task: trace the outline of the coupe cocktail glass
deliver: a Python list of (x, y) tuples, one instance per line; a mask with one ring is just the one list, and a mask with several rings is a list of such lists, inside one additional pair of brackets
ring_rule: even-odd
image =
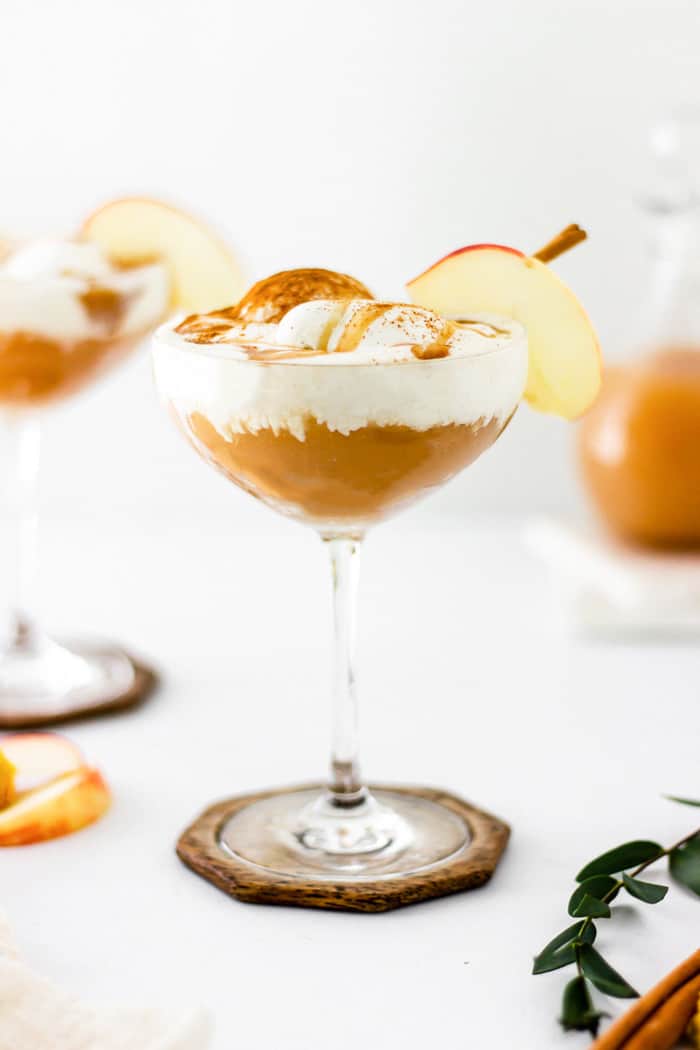
[(156, 333), (153, 352), (155, 377), (162, 398), (198, 454), (237, 485), (276, 510), (316, 529), (328, 551), (332, 575), (335, 645), (332, 697), (333, 721), (330, 777), (325, 790), (305, 789), (269, 794), (239, 811), (219, 830), (220, 847), (242, 860), (284, 874), (322, 880), (356, 880), (405, 875), (446, 861), (465, 847), (470, 835), (465, 821), (449, 808), (409, 793), (368, 789), (359, 768), (355, 654), (356, 595), (361, 544), (368, 529), (453, 477), (494, 443), (515, 411), (524, 390), (527, 373), (527, 340), (522, 327), (506, 321), (505, 337), (468, 356), (362, 363), (338, 352), (332, 361), (259, 343), (207, 345), (206, 336), (189, 342), (167, 325)]
[(78, 641), (58, 642), (40, 630), (30, 610), (35, 561), (37, 514), (36, 494), (43, 424), (48, 408), (81, 390), (133, 351), (167, 314), (170, 292), (166, 268), (155, 262), (124, 269), (110, 263), (95, 245), (68, 241), (37, 241), (18, 246), (0, 266), (0, 428), (4, 458), (5, 551), (10, 561), (8, 595), (9, 614), (4, 647), (0, 652), (0, 718), (7, 724), (34, 724), (107, 703), (131, 690), (136, 672), (130, 657), (118, 646)]

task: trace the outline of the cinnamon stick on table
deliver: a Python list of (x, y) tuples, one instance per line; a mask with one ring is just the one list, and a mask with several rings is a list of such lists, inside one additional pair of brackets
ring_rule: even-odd
[(700, 993), (700, 948), (643, 996), (592, 1045), (591, 1050), (672, 1050), (681, 1038), (696, 1010)]

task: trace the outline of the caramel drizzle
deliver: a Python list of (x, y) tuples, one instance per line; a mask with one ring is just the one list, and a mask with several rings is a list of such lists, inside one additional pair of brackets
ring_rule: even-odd
[(81, 293), (79, 297), (82, 305), (92, 322), (103, 325), (110, 331), (115, 331), (123, 320), (131, 297), (106, 287), (95, 285)]
[(299, 357), (308, 358), (327, 357), (327, 351), (319, 349), (307, 349), (287, 347), (272, 347), (268, 346), (262, 347), (254, 343), (249, 344), (239, 343), (233, 344), (229, 342), (228, 345), (234, 345), (245, 353), (247, 360), (263, 363), (267, 362), (272, 363), (298, 359)]
[[(510, 330), (480, 319), (472, 318), (460, 318), (455, 321), (455, 324), (461, 324), (472, 328), (485, 338), (496, 338), (499, 336), (505, 336), (510, 335)], [(489, 329), (488, 332), (482, 330)]]
[[(338, 324), (337, 314), (331, 313), (319, 337), (318, 348), (260, 346), (255, 340), (227, 340), (226, 336), (235, 329), (235, 321), (231, 321), (228, 310), (213, 314), (188, 316), (175, 330), (192, 342), (198, 344), (220, 344), (236, 346), (252, 361), (275, 362), (323, 356), (328, 353), (328, 344)], [(486, 340), (510, 334), (509, 330), (482, 320), (463, 318), (454, 321), (440, 318), (434, 322), (435, 339), (426, 346), (407, 343), (394, 344), (408, 346), (415, 358), (422, 360), (440, 359), (449, 356), (449, 341), (459, 326), (468, 326)], [(388, 312), (405, 304), (368, 301), (357, 310), (340, 335), (333, 352), (346, 354), (355, 351), (373, 323), (386, 316)], [(414, 308), (407, 303), (407, 309)]]
[(421, 360), (429, 360), (443, 358), (449, 356), (449, 348), (443, 343), (436, 342), (424, 347), (417, 345), (411, 345), (411, 351), (415, 357)]
[(372, 324), (386, 315), (394, 304), (369, 303), (361, 309), (357, 310), (350, 322), (346, 325), (337, 342), (334, 353), (346, 353), (354, 351)]
[(318, 350), (324, 353), (328, 352), (328, 344), (336, 326), (337, 320), (333, 312), (331, 312), (319, 338), (319, 343)]

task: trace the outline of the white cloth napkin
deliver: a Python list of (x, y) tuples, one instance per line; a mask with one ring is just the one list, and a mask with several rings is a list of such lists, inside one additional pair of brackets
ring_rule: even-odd
[(679, 637), (700, 633), (700, 555), (665, 553), (628, 548), (615, 542), (594, 525), (579, 525), (552, 518), (540, 518), (529, 523), (526, 529), (526, 544), (549, 568), (565, 613), (572, 627), (586, 633), (609, 635), (644, 634)]
[(209, 1045), (209, 1023), (202, 1011), (184, 1011), (180, 1008), (172, 1013), (149, 1009), (112, 1008), (90, 1006), (35, 973), (19, 959), (7, 923), (0, 917), (0, 1050), (205, 1050)]

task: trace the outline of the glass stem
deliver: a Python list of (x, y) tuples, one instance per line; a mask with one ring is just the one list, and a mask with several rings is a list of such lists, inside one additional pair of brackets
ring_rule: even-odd
[(10, 553), (12, 558), (11, 568), (14, 578), (9, 588), (10, 604), (8, 612), (7, 639), (9, 647), (16, 650), (31, 649), (36, 639), (36, 632), (28, 611), (36, 570), (38, 506), (37, 495), (41, 437), (41, 422), (35, 415), (18, 414), (7, 419), (5, 424), (6, 438), (6, 506)]
[(346, 537), (323, 537), (330, 556), (332, 576), (334, 624), (332, 748), (329, 788), (334, 801), (340, 806), (351, 806), (362, 801), (366, 794), (360, 779), (358, 759), (358, 709), (356, 693), (355, 655), (357, 593), (361, 539)]

